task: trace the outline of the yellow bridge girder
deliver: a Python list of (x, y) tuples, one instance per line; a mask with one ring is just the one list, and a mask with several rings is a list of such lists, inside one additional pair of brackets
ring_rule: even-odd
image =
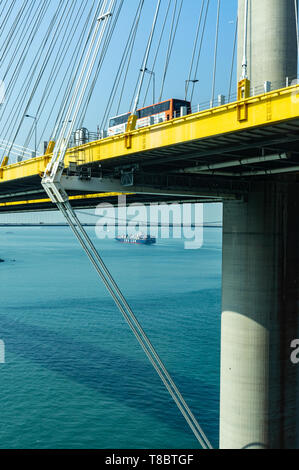
[[(13, 209), (13, 206), (17, 206), (21, 205), (25, 206), (28, 205), (29, 207), (34, 204), (42, 204), (51, 203), (51, 200), (48, 198), (45, 198), (41, 199), (35, 199), (16, 201), (12, 201), (8, 202), (0, 203), (0, 207), (9, 207)], [(82, 200), (83, 199), (93, 199), (104, 198), (108, 196), (111, 197), (116, 197), (122, 195), (119, 193), (94, 193), (92, 194), (86, 194), (82, 195), (72, 196), (69, 197), (70, 201)], [(127, 193), (125, 194), (129, 194), (131, 193)]]
[[(295, 85), (213, 108), (170, 120), (165, 122), (132, 131), (128, 134), (122, 134), (87, 143), (67, 150), (64, 166), (68, 167), (70, 162), (75, 162), (80, 165), (114, 159), (116, 164), (119, 157), (135, 155), (138, 163), (138, 153), (203, 139), (214, 136), (227, 134), (299, 118), (299, 86)], [(6, 182), (37, 175), (42, 176), (50, 159), (52, 154), (48, 154), (1, 167), (0, 178), (0, 184)], [(244, 109), (246, 109), (246, 119), (244, 119)], [(240, 119), (240, 108), (242, 112), (242, 119)]]

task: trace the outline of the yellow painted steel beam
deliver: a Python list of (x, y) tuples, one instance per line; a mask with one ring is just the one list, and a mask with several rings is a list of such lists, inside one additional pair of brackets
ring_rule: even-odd
[[(231, 103), (143, 128), (124, 134), (113, 136), (69, 149), (66, 154), (65, 163), (66, 168), (71, 161), (81, 165), (94, 162), (101, 162), (107, 159), (115, 158), (116, 162), (118, 157), (127, 156), (165, 147), (224, 134), (231, 133), (299, 118), (299, 84), (260, 95), (244, 99)], [(51, 157), (50, 153), (43, 156), (27, 160), (1, 168), (0, 183), (35, 175), (42, 176)]]
[[(8, 202), (0, 203), (0, 208), (3, 207), (19, 206), (20, 205), (28, 206), (36, 204), (45, 204), (51, 202), (53, 202), (48, 198), (45, 198), (41, 199), (34, 199), (18, 201), (12, 201)], [(68, 196), (71, 201), (74, 200), (91, 199), (107, 197), (115, 197), (122, 196), (125, 194), (123, 193), (98, 193), (94, 194), (88, 194), (72, 196)], [(126, 195), (133, 194), (131, 193), (126, 193)]]
[(2, 164), (1, 162), (0, 168), (2, 168), (8, 164), (9, 157), (5, 156), (3, 159)]

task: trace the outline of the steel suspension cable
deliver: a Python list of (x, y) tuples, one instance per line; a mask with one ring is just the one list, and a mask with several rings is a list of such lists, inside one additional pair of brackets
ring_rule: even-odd
[[(43, 1), (36, 10), (32, 10), (34, 11), (32, 18), (27, 19), (27, 23), (28, 22), (32, 23), (32, 28), (29, 35), (25, 46), (20, 56), (17, 60), (17, 65), (12, 74), (9, 82), (6, 87), (6, 92), (15, 86), (16, 79), (17, 75), (21, 68), (24, 63), (25, 58), (24, 55), (25, 47), (31, 46), (35, 35), (36, 34), (43, 19), (46, 9), (47, 5), (49, 4), (49, 0), (43, 0)], [(13, 106), (15, 109), (16, 100)], [(31, 6), (33, 2), (34, 4), (34, 0), (32, 0)], [(8, 98), (7, 103), (10, 102)], [(34, 66), (34, 63), (31, 65)]]
[[(50, 46), (58, 44), (60, 36), (62, 36), (62, 40), (58, 48), (50, 73), (46, 82), (44, 86), (44, 90), (42, 94), (35, 114), (38, 120), (45, 106), (50, 93), (54, 85), (59, 73), (59, 67), (62, 63), (60, 59), (61, 59), (61, 49), (65, 48), (65, 52), (67, 51), (65, 44), (68, 38), (67, 33), (70, 27), (72, 18), (76, 10), (76, 5), (77, 0), (65, 4), (65, 9), (62, 15), (63, 21), (58, 23), (56, 29), (53, 33), (53, 39)], [(34, 131), (34, 123), (33, 123), (25, 141), (24, 146), (27, 147)], [(40, 139), (37, 144), (37, 148), (40, 143)], [(74, 29), (72, 32), (74, 36)], [(68, 6), (68, 10), (66, 11), (67, 6)]]
[(119, 0), (119, 5), (117, 10), (114, 16), (113, 22), (109, 26), (103, 49), (98, 60), (98, 64), (91, 84), (88, 92), (83, 104), (81, 113), (78, 119), (78, 127), (81, 128), (83, 124), (90, 101), (95, 88), (102, 65), (107, 52), (107, 50), (110, 44), (111, 39), (113, 35), (125, 0)]
[[(29, 14), (28, 18), (25, 18), (25, 26), (28, 33), (29, 31), (28, 37), (22, 50), (20, 50), (19, 57), (15, 69), (12, 71), (10, 79), (6, 86), (6, 91), (8, 96), (8, 91), (12, 94), (11, 90), (13, 89), (17, 79), (19, 75), (28, 53), (28, 51), (33, 42), (34, 37), (38, 30), (46, 10), (45, 5), (49, 4), (49, 0), (45, 0), (39, 5), (39, 9), (34, 10), (33, 7), (35, 0), (32, 0), (29, 6)], [(7, 69), (4, 75), (5, 79), (8, 72), (11, 72), (11, 67), (12, 63), (7, 65)], [(32, 26), (31, 31), (26, 23), (30, 23)], [(30, 12), (34, 11), (34, 12), (30, 20)], [(24, 42), (26, 35), (24, 35), (21, 42)], [(9, 102), (9, 97), (6, 101)], [(14, 60), (13, 56), (11, 60)]]
[[(92, 16), (95, 18), (99, 16), (101, 7), (99, 2), (94, 13), (93, 12), (95, 6), (96, 0), (94, 0), (91, 6), (80, 35), (77, 42), (75, 46), (75, 51), (77, 51), (71, 59), (68, 66), (69, 72), (69, 77), (67, 80), (67, 85), (64, 92), (58, 112), (55, 126), (51, 133), (51, 139), (55, 141), (57, 137), (58, 131), (63, 122), (63, 118), (66, 112), (67, 106), (69, 102), (72, 95), (74, 83), (79, 72), (80, 66), (83, 60), (84, 52), (87, 48), (91, 35), (92, 29), (95, 23), (93, 19), (90, 26), (89, 23)], [(60, 93), (60, 90), (56, 96), (56, 101)], [(51, 111), (52, 114), (54, 108), (54, 104)], [(87, 31), (89, 24), (89, 29), (87, 33)]]
[(232, 83), (234, 67), (236, 51), (237, 38), (238, 28), (238, 17), (237, 15), (236, 21), (234, 39), (234, 43), (233, 47), (232, 60), (231, 68), (229, 85), (228, 96), (228, 102), (230, 102), (231, 96)]
[(203, 13), (205, 2), (205, 0), (202, 0), (202, 1), (199, 18), (196, 31), (191, 61), (188, 78), (187, 81), (185, 91), (185, 100), (187, 100), (188, 91), (191, 80), (192, 73), (197, 46), (200, 29)]
[(158, 0), (153, 21), (152, 26), (148, 40), (147, 45), (140, 70), (139, 76), (137, 80), (132, 98), (130, 105), (131, 115), (135, 114), (137, 109), (143, 83), (145, 75), (147, 68), (147, 63), (150, 51), (155, 30), (159, 11), (161, 2)]
[[(204, 37), (206, 27), (208, 12), (209, 10), (210, 0), (207, 0), (207, 2), (204, 20), (203, 25), (200, 42), (199, 47), (194, 75), (196, 77), (198, 73), (199, 62), (200, 60), (202, 48)], [(191, 103), (194, 95), (195, 83), (192, 83), (192, 89), (190, 99)]]
[[(21, 118), (18, 125), (17, 124), (12, 127), (17, 129), (14, 134), (12, 129), (10, 136), (8, 140), (14, 142), (18, 134), (23, 123), (24, 118), (26, 113), (27, 113), (34, 96), (38, 87), (42, 77), (45, 72), (48, 63), (50, 58), (53, 51), (52, 45), (54, 40), (53, 36), (47, 49), (40, 69), (37, 77), (35, 81), (28, 100), (26, 102), (25, 108), (21, 114)], [(60, 11), (62, 10), (58, 7), (53, 17), (49, 27), (51, 32), (54, 30), (55, 25), (57, 18), (59, 23), (59, 18), (58, 13), (60, 12), (61, 15), (63, 15), (64, 10)], [(44, 48), (40, 48), (39, 52), (37, 57), (41, 57)], [(47, 35), (45, 37), (45, 44), (47, 44), (51, 37)], [(31, 76), (33, 78), (35, 71), (33, 69)], [(28, 82), (27, 90), (29, 89), (30, 83), (30, 79)]]
[(158, 101), (161, 101), (164, 89), (167, 74), (170, 60), (173, 47), (176, 35), (178, 25), (180, 16), (181, 14), (183, 4), (183, 0), (181, 0), (181, 1), (179, 9), (177, 16), (176, 23), (174, 26), (176, 9), (177, 4), (177, 0), (176, 0), (173, 18), (169, 40), (169, 42), (166, 57), (165, 65), (163, 73), (161, 88), (159, 97)]
[[(164, 87), (164, 81), (165, 81), (167, 65), (169, 53), (171, 45), (171, 41), (174, 27), (175, 18), (177, 6), (177, 1), (179, 0), (175, 0), (174, 5), (173, 13), (172, 18), (171, 29), (170, 29), (168, 45), (167, 49), (165, 62), (164, 69), (162, 77), (162, 82), (161, 89), (162, 90), (162, 87)], [(162, 93), (162, 91), (161, 91), (160, 92), (159, 101), (161, 101)]]
[(200, 444), (205, 449), (212, 449), (212, 445), (203, 431), (184, 399), (166, 368), (140, 324), (126, 300), (108, 269), (99, 254), (77, 216), (73, 210), (69, 202), (57, 203), (58, 208), (63, 214), (69, 225), (103, 282), (136, 338), (151, 363), (160, 377), (166, 388), (178, 407), (196, 438)]
[(142, 66), (140, 73), (139, 84), (138, 84), (136, 96), (134, 101), (133, 108), (131, 109), (131, 113), (133, 116), (136, 112), (138, 105), (141, 91), (147, 66), (147, 64), (151, 48), (154, 34), (161, 3), (161, 0), (158, 0), (157, 3), (153, 22), (152, 27), (148, 41), (146, 50)]
[(214, 62), (213, 71), (212, 87), (211, 102), (211, 107), (213, 107), (215, 91), (216, 74), (217, 64), (218, 41), (219, 29), (219, 24), (220, 10), (221, 0), (218, 0), (217, 9), (216, 31), (215, 40)]
[(295, 14), (296, 27), (297, 45), (297, 57), (299, 53), (299, 31), (298, 20), (299, 22), (298, 13), (298, 0), (294, 0)]
[[(6, 118), (4, 126), (1, 132), (2, 135), (5, 135), (5, 130), (7, 128), (6, 135), (9, 129), (9, 128), (13, 129), (17, 127), (17, 121), (21, 115), (21, 122), (24, 118), (23, 115), (25, 113), (22, 108), (24, 102), (32, 80), (35, 73), (35, 69), (43, 51), (43, 49), (48, 39), (48, 33), (50, 34), (51, 29), (53, 26), (55, 17), (58, 13), (58, 8), (55, 14), (51, 21), (47, 31), (32, 64), (32, 70), (31, 74), (27, 76), (26, 80), (24, 81), (14, 102), (11, 106), (11, 110), (9, 114)], [(30, 40), (31, 45), (33, 40), (34, 35), (38, 30), (42, 20), (46, 12), (50, 2), (50, 0), (44, 0), (39, 11), (39, 13), (34, 26), (35, 30)], [(11, 138), (13, 130), (12, 130), (8, 139), (9, 141), (14, 142), (14, 139)], [(13, 94), (13, 89), (12, 86), (9, 94)], [(2, 112), (2, 116), (5, 109), (4, 105)], [(24, 59), (23, 57), (20, 63), (23, 63)], [(7, 96), (7, 103), (9, 102), (9, 98)], [(21, 125), (19, 122), (19, 127)]]
[(10, 5), (0, 26), (0, 39), (2, 34), (4, 30), (4, 29), (3, 25), (7, 24), (9, 18), (13, 10), (14, 6), (16, 2), (16, 0), (13, 0)]
[[(78, 33), (79, 25), (83, 20), (80, 15), (76, 15), (73, 22), (70, 26), (70, 20), (68, 26), (69, 32), (65, 42), (61, 44), (58, 52), (56, 68), (59, 70), (61, 65), (63, 64), (70, 47), (75, 36), (75, 32)], [(46, 118), (43, 129), (41, 133), (41, 136), (45, 134), (51, 117), (62, 90), (60, 87), (55, 96), (51, 101), (51, 106), (49, 106), (50, 109)], [(45, 101), (40, 112), (42, 112), (45, 106), (46, 102), (49, 105), (48, 101), (54, 85), (55, 83), (55, 78), (54, 78), (49, 88), (46, 85), (45, 89), (49, 89), (48, 90)], [(69, 62), (66, 67), (66, 69), (69, 73), (72, 69), (72, 63), (75, 58), (75, 54), (72, 54)], [(85, 2), (82, 6), (84, 12), (87, 7), (89, 0), (85, 0)], [(57, 78), (58, 72), (56, 74), (54, 66), (51, 75), (52, 75)], [(82, 32), (79, 36), (78, 42), (81, 43), (81, 38)], [(83, 26), (83, 32), (84, 30), (84, 24)], [(51, 76), (48, 78), (52, 78)]]
[(4, 52), (1, 51), (5, 51), (5, 54), (9, 53), (8, 52), (10, 43), (13, 39), (13, 37), (17, 35), (19, 29), (18, 24), (20, 21), (25, 10), (27, 1), (23, 0), (23, 2), (15, 18), (7, 35), (5, 40), (0, 47), (0, 62), (2, 61)]
[[(129, 70), (131, 62), (133, 52), (135, 45), (136, 38), (139, 25), (139, 22), (144, 1), (142, 1), (142, 4), (140, 10), (139, 15), (136, 21), (136, 23), (129, 48), (128, 53), (127, 65), (124, 76), (122, 86), (120, 91), (120, 95), (117, 107), (116, 113), (118, 115), (121, 104), (123, 97), (125, 87)], [(129, 109), (131, 109), (133, 102), (133, 98), (132, 100)], [(137, 82), (136, 85), (134, 92), (134, 97), (137, 87)]]
[[(185, 401), (167, 370), (141, 326), (106, 266), (72, 208), (70, 203), (65, 197), (62, 190), (60, 193), (55, 184), (58, 174), (62, 171), (66, 147), (72, 128), (66, 124), (70, 116), (75, 123), (87, 85), (90, 79), (97, 55), (102, 42), (105, 42), (104, 35), (107, 25), (108, 13), (100, 15), (103, 22), (103, 28), (99, 31), (99, 24), (95, 27), (73, 94), (72, 99), (67, 108), (65, 118), (65, 123), (62, 127), (54, 150), (52, 159), (45, 172), (42, 183), (48, 194), (56, 195), (53, 200), (69, 224), (76, 237), (99, 275), (147, 356), (190, 427), (201, 446), (205, 448), (213, 448)], [(111, 11), (116, 2), (111, 0), (107, 10)], [(104, 12), (107, 5), (107, 1), (103, 1)]]
[(21, 51), (21, 46), (23, 43), (26, 36), (26, 31), (28, 31), (29, 30), (28, 25), (29, 20), (35, 0), (31, 0), (31, 2), (27, 2), (28, 6), (27, 13), (28, 14), (24, 15), (23, 22), (24, 23), (19, 26), (20, 31), (19, 38), (17, 42), (16, 43), (14, 50), (12, 51), (10, 60), (6, 67), (6, 71), (4, 75), (3, 74), (3, 78), (5, 81), (7, 75), (11, 69), (12, 65), (16, 58), (19, 51), (20, 58), (24, 56), (23, 55), (20, 51)]
[(75, 123), (83, 101), (87, 86), (91, 76), (99, 50), (102, 44), (104, 36), (106, 32), (109, 17), (113, 14), (115, 6), (116, 0), (104, 0), (101, 6), (100, 16), (96, 20), (96, 24), (87, 50), (85, 54), (84, 60), (72, 94), (70, 102), (66, 109), (65, 118), (54, 149), (52, 159), (49, 165), (49, 168), (46, 173), (49, 173), (51, 178), (57, 171), (57, 165), (64, 160), (64, 157), (68, 143), (70, 139), (73, 129)]
[[(70, 83), (66, 99), (61, 110), (61, 118), (65, 117), (64, 121), (60, 122), (62, 125), (62, 129), (58, 138), (58, 142), (57, 147), (60, 148), (65, 131), (69, 128), (66, 142), (68, 142), (72, 131), (70, 130), (75, 124), (74, 119), (70, 120), (72, 110), (76, 107), (76, 97), (84, 79), (84, 88), (86, 81), (86, 77), (84, 78), (84, 68), (86, 71), (88, 60), (90, 59), (92, 50), (96, 43), (97, 32), (100, 27), (100, 21), (96, 20), (96, 27), (92, 36), (91, 33), (94, 26), (94, 21), (91, 25), (86, 42), (86, 46), (89, 42), (87, 54), (85, 56), (85, 46), (82, 50), (75, 74), (74, 74)], [(101, 5), (98, 5), (98, 15), (102, 16), (107, 4), (107, 0), (104, 0)], [(83, 65), (76, 84), (75, 83), (76, 77), (83, 59), (84, 59)], [(102, 34), (96, 46), (99, 50), (99, 46), (102, 39)], [(84, 97), (81, 91), (80, 102), (80, 107)], [(91, 74), (93, 67), (89, 67), (88, 74)], [(77, 105), (76, 110), (76, 120), (79, 109)], [(93, 64), (95, 61), (97, 56), (93, 55)], [(57, 134), (60, 126), (56, 126), (56, 134)], [(56, 135), (51, 139), (56, 141)], [(72, 122), (71, 126), (67, 125)], [(73, 89), (74, 84), (75, 84), (75, 88)]]
[[(160, 48), (162, 40), (165, 30), (165, 28), (169, 12), (171, 4), (171, 0), (169, 0), (169, 1), (165, 16), (160, 35), (156, 51), (151, 70), (154, 72), (156, 62)], [(145, 105), (145, 104), (150, 85), (153, 78), (153, 73), (151, 73), (149, 78), (148, 85), (146, 89), (143, 104), (143, 108)]]
[(124, 76), (123, 84), (120, 92), (120, 96), (116, 113), (117, 115), (119, 109), (123, 94), (126, 78), (128, 71), (135, 42), (136, 35), (144, 3), (144, 0), (140, 0), (133, 21), (128, 37), (125, 47), (118, 69), (108, 100), (102, 119), (101, 125), (101, 129), (103, 129), (108, 118), (110, 114), (112, 106), (121, 78), (126, 62), (127, 62), (127, 67)]
[[(52, 37), (52, 39), (48, 47), (48, 51), (47, 52), (41, 69), (37, 78), (29, 99), (29, 103), (31, 101), (34, 95), (43, 74), (49, 61), (51, 55), (53, 51), (53, 46), (55, 39), (55, 30), (52, 36)], [(58, 13), (60, 9), (58, 7), (54, 16), (52, 19), (50, 26), (47, 32), (46, 36), (47, 40), (50, 36), (51, 29), (53, 29), (57, 18), (58, 18)], [(67, 7), (67, 5), (71, 3), (69, 0), (65, 5), (64, 10), (60, 11), (61, 19), (63, 18), (64, 12)], [(25, 110), (23, 114), (25, 114), (26, 110), (27, 109), (28, 109), (29, 104), (27, 102), (27, 107)], [(58, 19), (58, 25), (59, 25), (61, 21), (61, 20)], [(22, 122), (20, 123), (18, 131), (20, 129)], [(39, 52), (41, 53), (43, 49), (43, 47), (42, 47)], [(29, 87), (27, 87), (25, 91), (27, 91)], [(57, 29), (57, 25), (56, 30), (57, 32)], [(31, 130), (33, 129), (32, 127)], [(16, 137), (17, 133), (15, 136)]]
[[(25, 60), (24, 55), (24, 51), (28, 41), (28, 39), (24, 48), (20, 52), (20, 56), (11, 57), (9, 64), (2, 64), (3, 70), (3, 76), (5, 80), (6, 86), (6, 98), (5, 105), (2, 109), (2, 116), (5, 107), (11, 102), (9, 101), (11, 90), (14, 86), (16, 80), (17, 74), (17, 70), (20, 69)], [(29, 38), (36, 25), (37, 18), (35, 18), (35, 15), (38, 14), (39, 9), (33, 9), (34, 0), (32, 0), (30, 5), (32, 11), (34, 12), (30, 19), (30, 9), (29, 12), (29, 16), (24, 19), (32, 24), (32, 29), (27, 27), (27, 31), (29, 31)], [(12, 66), (15, 61), (16, 65), (13, 70)], [(23, 42), (26, 38), (26, 34), (23, 38)]]

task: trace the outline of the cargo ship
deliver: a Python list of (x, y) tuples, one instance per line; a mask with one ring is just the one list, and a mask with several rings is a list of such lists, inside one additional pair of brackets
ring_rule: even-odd
[(118, 241), (122, 243), (137, 244), (151, 245), (156, 243), (156, 238), (149, 235), (137, 234), (139, 235), (130, 235), (132, 236), (126, 235), (124, 235), (114, 238)]

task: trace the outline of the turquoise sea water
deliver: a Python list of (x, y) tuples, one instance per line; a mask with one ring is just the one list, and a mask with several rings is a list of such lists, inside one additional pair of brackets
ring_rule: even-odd
[[(7, 261), (0, 264), (1, 299), (0, 308), (0, 337), (5, 343), (5, 363), (0, 365), (0, 448), (52, 448), (106, 448), (119, 449), (140, 448), (153, 449), (198, 448), (198, 443), (103, 286), (75, 238), (67, 227), (1, 227), (0, 232), (0, 257)], [(183, 240), (159, 240), (155, 246), (124, 245), (111, 240), (96, 240), (93, 227), (88, 229), (105, 261), (197, 419), (214, 446), (218, 445), (220, 339), (221, 267), (221, 228), (204, 228), (204, 246), (198, 250), (185, 250)]]

